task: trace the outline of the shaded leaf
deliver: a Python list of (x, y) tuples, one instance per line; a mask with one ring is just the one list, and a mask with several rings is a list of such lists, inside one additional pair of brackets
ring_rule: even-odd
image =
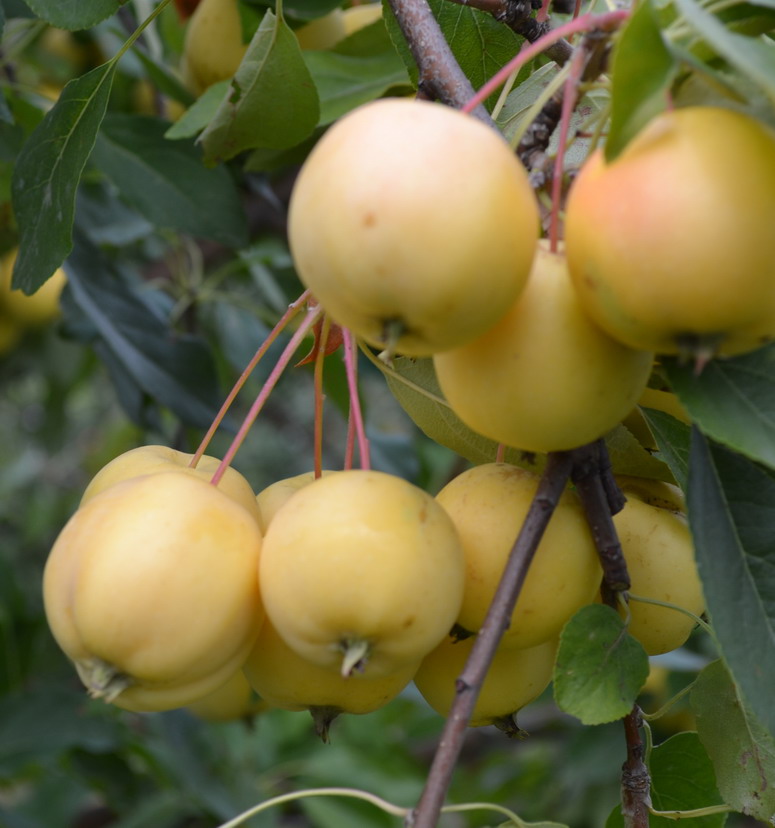
[(775, 477), (740, 455), (711, 443), (695, 428), (692, 433), (687, 501), (688, 515), (707, 607), (722, 655), (753, 712), (771, 734), (775, 734), (775, 709), (772, 704), (772, 688), (775, 684)]
[(226, 97), (200, 139), (204, 148), (206, 162), (211, 163), (228, 159), (247, 149), (264, 148), (280, 149), (294, 146), (311, 134), (318, 121), (320, 111), (317, 91), (305, 63), (296, 37), (283, 18), (278, 6), (278, 16), (270, 10), (265, 14), (231, 83)]
[(86, 3), (81, 0), (25, 0), (26, 4), (36, 15), (45, 20), (51, 25), (62, 29), (79, 30), (90, 28), (99, 22), (106, 19), (115, 13), (124, 0), (90, 0)]
[(706, 365), (698, 377), (691, 366), (681, 365), (677, 359), (665, 359), (665, 366), (671, 386), (688, 412), (703, 432), (713, 439), (755, 460), (775, 468), (775, 343), (753, 352), (731, 359), (715, 359)]
[(659, 456), (669, 467), (679, 487), (685, 492), (687, 487), (691, 430), (689, 426), (666, 412), (643, 407), (642, 412), (659, 448)]
[(588, 725), (602, 724), (620, 719), (631, 711), (637, 696), (649, 673), (648, 656), (640, 643), (627, 632), (623, 621), (615, 610), (602, 604), (593, 604), (580, 609), (565, 626), (561, 634), (553, 678), (554, 694), (558, 707)]
[(651, 0), (638, 4), (617, 38), (612, 60), (611, 74), (612, 84), (611, 119), (608, 137), (605, 146), (606, 159), (612, 161), (642, 127), (666, 107), (668, 91), (676, 74), (677, 64), (664, 42), (657, 13)]
[(696, 716), (698, 734), (713, 763), (718, 787), (724, 799), (734, 810), (771, 823), (775, 817), (775, 755), (775, 742), (751, 713), (722, 661), (718, 660), (701, 671), (691, 694), (691, 703)]
[(12, 185), (14, 209), (20, 233), (19, 252), (14, 268), (13, 287), (32, 293), (49, 278), (62, 263), (72, 248), (72, 233), (77, 188), (84, 168), (94, 146), (99, 128), (105, 113), (116, 66), (109, 62), (68, 83), (55, 104), (25, 143), (15, 166)]
[(549, 62), (540, 67), (530, 74), (525, 80), (509, 93), (505, 103), (495, 120), (509, 142), (514, 137), (530, 109), (542, 95), (548, 87), (556, 81), (559, 70), (555, 63)]
[(225, 80), (209, 86), (206, 90), (186, 111), (181, 117), (166, 130), (165, 137), (172, 140), (193, 137), (207, 127), (214, 117), (224, 99), (231, 81)]
[(191, 142), (172, 142), (164, 138), (168, 123), (158, 118), (115, 113), (106, 118), (94, 151), (94, 162), (117, 188), (122, 198), (157, 227), (168, 228), (215, 240), (226, 246), (239, 247), (247, 242), (246, 220), (234, 181), (225, 168), (209, 169), (202, 164), (201, 153)]
[(717, 18), (703, 9), (695, 0), (675, 0), (677, 7), (681, 10), (685, 23), (693, 28), (725, 60), (756, 83), (771, 101), (775, 102), (775, 43), (765, 37), (754, 38), (732, 32)]
[(89, 319), (111, 353), (136, 385), (160, 404), (166, 406), (185, 422), (200, 428), (207, 428), (214, 418), (220, 405), (219, 392), (215, 370), (209, 350), (202, 341), (190, 335), (177, 334), (157, 315), (157, 311), (134, 292), (113, 272), (110, 264), (95, 247), (79, 239), (65, 267), (73, 300)]
[(408, 75), (402, 62), (393, 49), (365, 57), (340, 54), (326, 51), (313, 51), (305, 53), (305, 61), (320, 96), (320, 125), (326, 125), (358, 106), (379, 97), (394, 86), (410, 86)]

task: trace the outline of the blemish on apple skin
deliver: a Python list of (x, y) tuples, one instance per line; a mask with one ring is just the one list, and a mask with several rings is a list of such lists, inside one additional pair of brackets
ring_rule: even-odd
[(372, 227), (376, 224), (377, 218), (376, 220), (376, 215), (372, 212), (367, 212), (363, 218), (363, 225), (366, 227)]

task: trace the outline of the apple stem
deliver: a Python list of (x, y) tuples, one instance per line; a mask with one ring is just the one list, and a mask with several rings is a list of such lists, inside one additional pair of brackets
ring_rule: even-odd
[(350, 417), (353, 423), (354, 432), (357, 437), (359, 450), (360, 464), (362, 469), (366, 470), (370, 469), (370, 448), (368, 439), (366, 435), (358, 391), (357, 378), (357, 351), (354, 337), (349, 329), (343, 328), (344, 349), (346, 373), (349, 391), (350, 409)]
[(551, 45), (577, 32), (593, 29), (606, 30), (616, 29), (628, 19), (630, 14), (629, 10), (618, 10), (598, 15), (586, 14), (578, 17), (553, 29), (522, 50), (495, 74), (466, 102), (461, 111), (470, 113), (487, 99), (512, 73), (543, 52)]
[(550, 251), (557, 254), (559, 239), (559, 217), (562, 192), (564, 161), (568, 138), (570, 123), (578, 96), (578, 87), (583, 71), (586, 60), (586, 50), (578, 47), (574, 51), (565, 83), (559, 127), (558, 145), (554, 165), (552, 180), (552, 206), (549, 233)]
[(329, 317), (323, 316), (319, 339), (315, 356), (314, 375), (314, 448), (313, 452), (314, 462), (314, 477), (318, 480), (322, 475), (322, 448), (323, 426), (323, 411), (325, 395), (323, 389), (323, 373), (326, 354), (326, 347), (329, 337), (331, 323)]
[(227, 397), (188, 465), (194, 469), (203, 455), (233, 402), (251, 374), (273, 343), (288, 324), (300, 311), (311, 294), (307, 289), (296, 301), (291, 304), (261, 345), (243, 371)]
[(307, 310), (307, 316), (301, 323), (286, 346), (272, 371), (264, 384), (210, 481), (213, 485), (217, 485), (239, 449), (273, 389), (303, 340), (323, 313), (322, 308), (316, 306)]

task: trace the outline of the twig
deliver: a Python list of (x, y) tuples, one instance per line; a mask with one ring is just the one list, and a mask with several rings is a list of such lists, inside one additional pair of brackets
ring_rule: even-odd
[(418, 805), (405, 819), (406, 828), (434, 828), (451, 780), (478, 694), (501, 637), (507, 626), (532, 559), (551, 516), (564, 489), (572, 467), (573, 452), (558, 452), (549, 454), (545, 469), (525, 520), (513, 547), (491, 605), (471, 651), (469, 658), (457, 682), (457, 693), (447, 720)]
[(627, 746), (627, 758), (622, 767), (622, 811), (625, 828), (649, 828), (649, 811), (651, 804), (649, 771), (643, 760), (644, 754), (644, 745), (640, 733), (640, 728), (642, 724), (640, 708), (636, 705), (623, 721)]
[[(426, 0), (389, 0), (391, 8), (418, 67), (420, 90), (431, 97), (459, 109), (474, 95), (473, 87), (457, 62)], [(497, 130), (484, 106), (480, 105), (471, 113)]]

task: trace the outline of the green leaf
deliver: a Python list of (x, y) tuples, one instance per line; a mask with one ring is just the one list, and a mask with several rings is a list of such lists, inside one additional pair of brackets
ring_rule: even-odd
[(496, 120), (497, 124), (510, 142), (520, 127), (530, 108), (556, 79), (559, 71), (557, 64), (550, 62), (540, 67), (530, 74), (526, 79), (510, 92)]
[(392, 49), (370, 56), (362, 57), (323, 51), (305, 52), (305, 61), (320, 96), (320, 125), (327, 125), (356, 107), (381, 96), (389, 89), (395, 86), (411, 86), (406, 70), (397, 54)]
[(231, 158), (246, 149), (265, 148), (281, 149), (294, 146), (311, 134), (318, 122), (320, 111), (318, 95), (295, 36), (278, 10), (278, 15), (267, 11), (230, 85), (229, 90), (214, 118), (200, 138), (205, 151), (205, 162), (214, 163)]
[(775, 103), (775, 44), (766, 37), (753, 38), (731, 32), (724, 24), (693, 0), (675, 0), (686, 24), (692, 27), (722, 58), (756, 83), (771, 100)]
[(112, 270), (111, 264), (100, 251), (79, 237), (73, 253), (66, 264), (69, 288), (73, 299), (93, 325), (102, 341), (126, 374), (150, 397), (171, 410), (185, 423), (201, 428), (208, 428), (220, 407), (220, 396), (214, 364), (208, 348), (204, 342), (193, 336), (172, 331), (151, 304), (146, 301), (146, 294), (133, 291)]
[(12, 186), (14, 207), (20, 234), (19, 251), (14, 270), (13, 286), (29, 293), (34, 292), (62, 263), (72, 248), (72, 229), (74, 217), (76, 192), (83, 170), (95, 144), (97, 133), (105, 113), (114, 76), (115, 63), (107, 63), (67, 83), (56, 103), (33, 132), (20, 153), (14, 171)]
[(186, 106), (190, 106), (195, 100), (194, 96), (185, 86), (174, 72), (166, 65), (153, 59), (144, 49), (135, 47), (134, 53), (139, 59), (145, 69), (148, 76), (158, 91), (181, 103)]
[(671, 386), (688, 412), (703, 432), (716, 441), (726, 445), (751, 458), (775, 469), (775, 343), (750, 353), (730, 359), (716, 359), (709, 362), (698, 377), (690, 365), (681, 365), (677, 359), (665, 359), (665, 366)]
[(775, 709), (772, 704), (772, 688), (775, 684), (775, 476), (740, 455), (709, 442), (696, 428), (692, 434), (687, 502), (688, 515), (707, 607), (723, 658), (754, 713), (771, 734), (775, 734)]
[[(401, 406), (420, 429), (434, 441), (452, 450), (473, 463), (493, 462), (497, 452), (498, 443), (474, 432), (459, 419), (444, 398), (437, 380), (432, 359), (414, 359), (398, 357), (391, 368), (380, 362), (378, 366), (384, 375), (389, 387)], [(651, 456), (625, 427), (619, 426), (605, 437), (613, 469), (618, 473), (671, 481), (671, 474), (665, 464)], [(540, 473), (545, 463), (545, 456), (529, 454), (509, 447), (505, 455), (505, 462)]]
[(113, 15), (126, 0), (89, 0), (85, 2), (81, 0), (25, 0), (26, 4), (39, 17), (45, 20), (51, 25), (56, 27), (75, 31), (89, 28)]
[(225, 80), (208, 86), (205, 91), (183, 114), (179, 120), (172, 124), (166, 132), (165, 137), (171, 140), (176, 140), (193, 137), (206, 128), (213, 119), (225, 97), (231, 81)]
[(117, 113), (106, 118), (96, 144), (93, 157), (94, 162), (117, 188), (122, 198), (148, 220), (159, 227), (171, 229), (214, 240), (226, 246), (238, 248), (247, 242), (247, 226), (238, 191), (232, 178), (225, 168), (208, 169), (202, 163), (200, 150), (189, 142), (172, 142), (165, 138), (167, 122), (158, 118)]
[[(429, 4), (454, 55), (475, 90), (482, 86), (518, 52), (523, 40), (510, 28), (495, 20), (491, 14), (444, 0), (429, 0)], [(413, 85), (417, 86), (418, 70), (396, 20), (388, 5), (383, 4), (385, 22), (396, 48), (407, 66)], [(488, 108), (492, 108), (501, 92), (496, 91), (486, 101)]]
[(679, 487), (685, 492), (687, 487), (691, 430), (689, 426), (666, 412), (642, 407), (642, 412), (659, 448), (659, 456), (669, 467)]
[(602, 724), (620, 719), (632, 710), (635, 700), (649, 673), (648, 657), (641, 644), (628, 633), (623, 621), (615, 610), (602, 604), (593, 604), (580, 609), (565, 626), (561, 634), (553, 679), (555, 700), (560, 709), (574, 716), (587, 725)]
[(719, 790), (724, 799), (734, 810), (771, 824), (775, 816), (775, 763), (775, 742), (752, 714), (722, 661), (718, 660), (707, 666), (700, 674), (691, 693), (691, 703), (696, 716), (698, 735), (712, 761)]
[(666, 107), (668, 91), (676, 74), (677, 64), (664, 42), (657, 13), (651, 0), (646, 0), (637, 5), (627, 23), (618, 36), (612, 59), (611, 75), (612, 81), (611, 122), (604, 152), (608, 161), (612, 161), (643, 126)]

